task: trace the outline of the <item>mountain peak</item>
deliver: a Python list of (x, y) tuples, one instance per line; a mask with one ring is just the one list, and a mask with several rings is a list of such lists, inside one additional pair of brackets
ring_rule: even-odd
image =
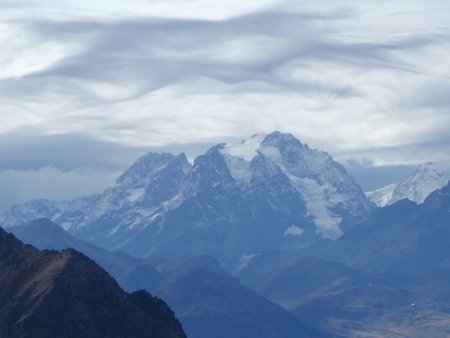
[(367, 196), (376, 204), (381, 207), (389, 205), (406, 198), (418, 204), (423, 203), (428, 196), (434, 191), (446, 186), (449, 180), (442, 172), (438, 166), (431, 162), (427, 162), (418, 166), (413, 173), (402, 181), (396, 184), (392, 184), (378, 190), (367, 193)]
[(262, 134), (254, 134), (248, 139), (244, 140), (238, 144), (223, 144), (222, 152), (229, 155), (241, 158), (247, 161), (251, 161), (256, 155), (257, 157), (257, 152), (263, 141), (266, 138), (266, 134), (260, 133)]
[(279, 131), (275, 131), (266, 136), (262, 144), (265, 146), (273, 146), (277, 148), (279, 148), (287, 145), (291, 145), (295, 146), (302, 147), (303, 145), (298, 138), (296, 138), (293, 134), (287, 133), (283, 133)]
[(141, 180), (144, 178), (148, 178), (153, 176), (153, 174), (170, 161), (174, 159), (176, 155), (169, 153), (164, 152), (162, 153), (155, 153), (151, 152), (141, 157), (128, 169), (117, 179), (116, 184), (132, 184), (136, 183), (136, 180)]
[[(336, 163), (327, 153), (312, 149), (305, 145), (292, 134), (275, 131), (267, 135), (257, 134), (237, 145), (222, 145), (217, 151), (222, 154), (221, 161), (225, 160), (228, 171), (240, 189), (246, 193), (260, 189), (257, 182), (262, 185), (277, 180), (282, 180), (286, 185), (286, 189), (292, 189), (300, 199), (299, 204), (305, 203), (308, 214), (318, 228), (318, 232), (325, 238), (336, 239), (342, 235), (342, 230), (338, 227), (343, 218), (333, 210), (348, 210), (354, 217), (362, 209), (362, 214), (366, 213), (371, 209), (362, 192), (345, 171), (340, 164)], [(279, 181), (276, 189), (274, 185), (267, 187), (275, 196), (280, 188)], [(359, 211), (357, 207), (363, 205)], [(262, 181), (257, 178), (264, 177)]]
[(427, 162), (420, 164), (415, 171), (413, 175), (413, 176), (417, 175), (421, 173), (427, 173), (425, 174), (441, 177), (445, 176), (444, 175), (439, 167), (432, 162)]
[(264, 147), (272, 147), (277, 149), (282, 153), (284, 153), (286, 149), (293, 148), (301, 148), (305, 146), (293, 134), (287, 133), (283, 133), (279, 131), (275, 131), (268, 134), (262, 133), (254, 134), (249, 138), (242, 141), (238, 144), (220, 144), (220, 149), (223, 154), (243, 159), (248, 162), (252, 161), (257, 155), (267, 149), (261, 149)]

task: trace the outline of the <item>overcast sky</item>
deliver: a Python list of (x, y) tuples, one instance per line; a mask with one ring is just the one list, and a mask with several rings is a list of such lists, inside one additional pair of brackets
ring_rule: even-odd
[(292, 133), (311, 146), (327, 151), (339, 160), (356, 166), (375, 167), (396, 166), (395, 176), (383, 170), (383, 180), (363, 183), (367, 188), (397, 179), (399, 169), (430, 160), (438, 163), (447, 170), (450, 166), (450, 2), (446, 0), (373, 0), (369, 1), (343, 0), (257, 0), (248, 2), (233, 0), (88, 0), (0, 0), (0, 209), (30, 197), (66, 198), (101, 189), (138, 156), (149, 150), (187, 151), (191, 157), (215, 143), (244, 138), (254, 133), (278, 130)]

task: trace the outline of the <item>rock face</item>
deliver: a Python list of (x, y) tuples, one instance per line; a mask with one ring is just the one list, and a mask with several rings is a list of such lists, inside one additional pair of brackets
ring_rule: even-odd
[(377, 205), (381, 207), (387, 206), (403, 199), (409, 199), (409, 200), (419, 204), (423, 203), (428, 196), (434, 191), (442, 188), (449, 182), (448, 178), (444, 176), (440, 169), (431, 162), (427, 162), (419, 166), (413, 173), (400, 183), (392, 184), (378, 190), (367, 193), (367, 196)]
[(85, 337), (133, 337), (164, 338), (168, 337), (179, 338), (186, 337), (181, 326), (168, 306), (162, 301), (143, 291), (127, 295), (105, 271), (85, 256), (73, 250), (55, 251), (39, 251), (33, 247), (22, 243), (13, 236), (0, 229), (0, 336), (4, 338)]
[(26, 223), (7, 228), (8, 232), (12, 233), (21, 241), (26, 244), (30, 244), (40, 250), (61, 250), (71, 248), (82, 253), (90, 258), (107, 271), (119, 284), (123, 289), (129, 292), (135, 291), (141, 289), (149, 290), (160, 285), (164, 282), (164, 277), (154, 268), (144, 260), (129, 255), (123, 252), (110, 252), (94, 245), (88, 242), (75, 237), (56, 224), (47, 219), (37, 219)]
[(218, 144), (196, 159), (192, 166), (183, 154), (179, 155), (151, 153), (142, 157), (119, 178), (114, 186), (107, 189), (101, 194), (84, 197), (69, 202), (33, 201), (12, 208), (0, 220), (4, 225), (14, 225), (40, 217), (47, 217), (75, 235), (110, 250), (123, 250), (137, 256), (145, 256), (157, 251), (167, 256), (207, 254), (218, 258), (228, 270), (237, 270), (247, 263), (251, 258), (265, 250), (276, 249), (299, 250), (324, 239), (337, 240), (350, 225), (367, 218), (373, 207), (359, 187), (340, 164), (336, 163), (327, 153), (311, 149), (290, 134), (275, 132), (268, 135), (255, 135), (238, 145)]

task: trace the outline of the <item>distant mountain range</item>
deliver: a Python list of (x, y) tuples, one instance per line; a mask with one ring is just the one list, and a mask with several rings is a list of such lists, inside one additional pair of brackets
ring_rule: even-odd
[(61, 252), (53, 251), (39, 251), (32, 247), (24, 244), (0, 228), (0, 334), (1, 338), (78, 337), (96, 338), (105, 337), (186, 338), (181, 326), (168, 306), (162, 301), (153, 297), (143, 290), (127, 295), (105, 271), (84, 255), (70, 249)]
[(241, 268), (251, 257), (271, 248), (302, 249), (324, 239), (335, 240), (344, 234), (345, 229), (368, 218), (374, 207), (343, 167), (326, 153), (311, 149), (290, 134), (275, 132), (268, 135), (255, 135), (237, 145), (218, 144), (196, 159), (192, 165), (188, 162), (185, 155), (159, 154), (151, 153), (142, 157), (118, 178), (116, 184), (101, 193), (65, 202), (38, 200), (15, 206), (2, 216), (0, 223), (9, 226), (44, 217), (57, 223), (74, 235), (110, 250), (122, 250), (141, 257), (157, 252), (170, 256), (207, 254), (216, 257), (231, 271)]
[(421, 165), (409, 176), (399, 183), (389, 185), (383, 188), (367, 193), (367, 196), (377, 205), (381, 207), (387, 206), (404, 199), (408, 199), (419, 204), (424, 202), (426, 198), (434, 191), (446, 186), (449, 180), (436, 165), (431, 162), (428, 162)]

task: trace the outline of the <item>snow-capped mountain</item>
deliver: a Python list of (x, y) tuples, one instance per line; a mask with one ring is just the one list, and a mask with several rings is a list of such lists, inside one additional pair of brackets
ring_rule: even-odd
[(61, 225), (74, 235), (109, 249), (126, 251), (141, 257), (156, 251), (168, 255), (195, 254), (208, 254), (216, 257), (228, 268), (238, 266), (243, 257), (251, 257), (263, 251), (277, 248), (288, 249), (304, 248), (321, 239), (335, 240), (341, 236), (346, 227), (366, 218), (372, 209), (372, 204), (342, 166), (333, 160), (327, 153), (311, 149), (290, 134), (275, 132), (268, 135), (255, 135), (237, 145), (218, 144), (196, 159), (192, 166), (183, 155), (149, 153), (142, 157), (118, 178), (115, 185), (107, 189), (102, 193), (79, 198), (69, 202), (57, 202), (38, 200), (15, 206), (0, 218), (0, 224), (12, 226), (39, 217), (45, 217)]
[(400, 183), (395, 184), (391, 184), (383, 188), (367, 193), (367, 196), (378, 206), (383, 207), (394, 203), (403, 199), (408, 199), (419, 204), (423, 203), (428, 196), (434, 191), (446, 186), (449, 180), (436, 165), (431, 162), (426, 162), (428, 163), (421, 164), (413, 173)]

